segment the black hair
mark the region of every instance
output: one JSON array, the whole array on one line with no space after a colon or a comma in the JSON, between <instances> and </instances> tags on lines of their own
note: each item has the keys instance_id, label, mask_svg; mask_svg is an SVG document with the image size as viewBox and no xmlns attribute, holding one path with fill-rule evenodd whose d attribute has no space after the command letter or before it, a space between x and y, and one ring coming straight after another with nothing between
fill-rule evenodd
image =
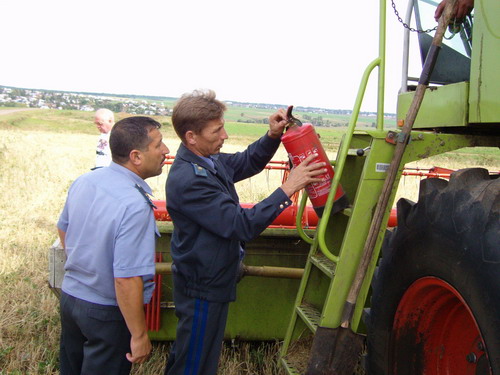
<instances>
[{"instance_id":1,"label":"black hair","mask_svg":"<svg viewBox=\"0 0 500 375\"><path fill-rule=\"evenodd\" d=\"M135 116L125 118L117 122L112 129L110 136L110 147L113 161L119 164L125 164L129 159L130 152L135 149L143 151L146 150L151 140L149 136L149 132L154 129L159 129L162 125L152 118L144 116Z\"/></svg>"}]
</instances>

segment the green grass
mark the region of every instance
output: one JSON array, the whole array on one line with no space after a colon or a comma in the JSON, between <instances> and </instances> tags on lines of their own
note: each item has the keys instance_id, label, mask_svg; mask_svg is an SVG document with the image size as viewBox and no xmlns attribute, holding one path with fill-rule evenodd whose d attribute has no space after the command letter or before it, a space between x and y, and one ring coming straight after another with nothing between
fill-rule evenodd
<instances>
[{"instance_id":1,"label":"green grass","mask_svg":"<svg viewBox=\"0 0 500 375\"><path fill-rule=\"evenodd\" d=\"M243 122L251 120L258 123L262 123L267 121L269 117L274 111L270 109L250 108L245 107L241 106L229 106L225 114L226 121Z\"/></svg>"},{"instance_id":2,"label":"green grass","mask_svg":"<svg viewBox=\"0 0 500 375\"><path fill-rule=\"evenodd\" d=\"M94 124L94 112L88 112L73 110L34 109L34 110L16 112L5 115L0 115L0 129L41 131L67 133L80 134L88 134L97 135L97 130ZM163 128L168 132L171 127L170 118L159 116L154 117L162 124ZM124 113L119 113L114 115L117 121L129 115ZM172 128L171 133L174 134Z\"/></svg>"},{"instance_id":3,"label":"green grass","mask_svg":"<svg viewBox=\"0 0 500 375\"><path fill-rule=\"evenodd\" d=\"M0 116L0 129L42 131L65 132L87 134L96 134L96 129L93 120L94 113L79 111L57 110L49 110L35 109L37 110L22 111Z\"/></svg>"},{"instance_id":4,"label":"green grass","mask_svg":"<svg viewBox=\"0 0 500 375\"><path fill-rule=\"evenodd\" d=\"M226 121L225 126L227 132L229 136L247 137L256 138L263 136L269 128L269 126L264 124L259 124L239 123L231 121Z\"/></svg>"},{"instance_id":5,"label":"green grass","mask_svg":"<svg viewBox=\"0 0 500 375\"><path fill-rule=\"evenodd\" d=\"M13 130L23 130L96 135L97 131L93 122L93 112L88 112L69 110L38 110L22 111L0 116L0 129ZM231 139L244 140L250 142L257 139L266 133L269 128L267 124L249 123L242 123L229 120L226 121L226 129ZM315 127L318 132L325 147L332 147L337 148L341 137L346 129ZM176 138L176 136L172 126L170 117L162 116L155 117L162 125L162 132L164 136ZM121 113L116 115L116 119L118 120L128 115Z\"/></svg>"},{"instance_id":6,"label":"green grass","mask_svg":"<svg viewBox=\"0 0 500 375\"><path fill-rule=\"evenodd\" d=\"M266 122L269 117L278 107L274 109L255 108L237 105L233 105L228 107L225 117L227 121L240 122L260 123L261 124ZM343 127L347 126L352 116L348 115L334 114L294 111L294 116L298 118L303 122L315 122L319 119L326 123L328 123L333 127ZM376 120L376 118L372 116L361 116L358 117L357 126L361 128L369 127L373 127ZM391 118L387 118L384 120L385 126L394 128L396 125L396 121Z\"/></svg>"}]
</instances>

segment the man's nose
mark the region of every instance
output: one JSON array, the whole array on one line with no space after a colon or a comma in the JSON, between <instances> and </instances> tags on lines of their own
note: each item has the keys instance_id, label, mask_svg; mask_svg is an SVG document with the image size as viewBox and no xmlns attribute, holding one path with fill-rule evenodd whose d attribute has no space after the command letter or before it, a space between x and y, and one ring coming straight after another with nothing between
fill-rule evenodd
<instances>
[{"instance_id":1,"label":"man's nose","mask_svg":"<svg viewBox=\"0 0 500 375\"><path fill-rule=\"evenodd\" d=\"M224 139L228 139L228 135L226 130L224 129L222 130L221 139L226 140Z\"/></svg>"}]
</instances>

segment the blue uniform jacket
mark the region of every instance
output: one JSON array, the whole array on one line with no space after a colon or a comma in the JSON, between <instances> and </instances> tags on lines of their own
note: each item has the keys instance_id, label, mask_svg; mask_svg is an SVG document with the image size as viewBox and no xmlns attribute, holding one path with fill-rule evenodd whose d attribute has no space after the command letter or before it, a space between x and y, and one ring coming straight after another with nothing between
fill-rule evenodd
<instances>
[{"instance_id":1,"label":"blue uniform jacket","mask_svg":"<svg viewBox=\"0 0 500 375\"><path fill-rule=\"evenodd\" d=\"M181 144L169 174L166 185L167 208L175 226L171 243L171 252L174 264L174 283L185 295L215 302L228 302L235 301L241 242L249 241L259 235L291 202L282 189L278 188L268 197L250 209L242 209L233 183L253 176L263 170L279 146L280 141L265 135L247 148L244 152L232 154L221 153L214 156L215 169Z\"/></svg>"}]
</instances>

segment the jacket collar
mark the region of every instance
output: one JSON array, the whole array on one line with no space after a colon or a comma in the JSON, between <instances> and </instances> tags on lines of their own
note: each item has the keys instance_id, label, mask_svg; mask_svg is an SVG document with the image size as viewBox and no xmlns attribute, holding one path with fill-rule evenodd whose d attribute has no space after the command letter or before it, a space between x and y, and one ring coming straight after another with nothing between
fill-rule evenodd
<instances>
[{"instance_id":1,"label":"jacket collar","mask_svg":"<svg viewBox=\"0 0 500 375\"><path fill-rule=\"evenodd\" d=\"M181 143L176 155L176 158L179 158L190 163L196 164L201 166L206 169L212 172L212 173L216 173L216 170L203 159L195 154L190 150L182 143ZM212 158L217 159L217 155L213 155Z\"/></svg>"}]
</instances>

